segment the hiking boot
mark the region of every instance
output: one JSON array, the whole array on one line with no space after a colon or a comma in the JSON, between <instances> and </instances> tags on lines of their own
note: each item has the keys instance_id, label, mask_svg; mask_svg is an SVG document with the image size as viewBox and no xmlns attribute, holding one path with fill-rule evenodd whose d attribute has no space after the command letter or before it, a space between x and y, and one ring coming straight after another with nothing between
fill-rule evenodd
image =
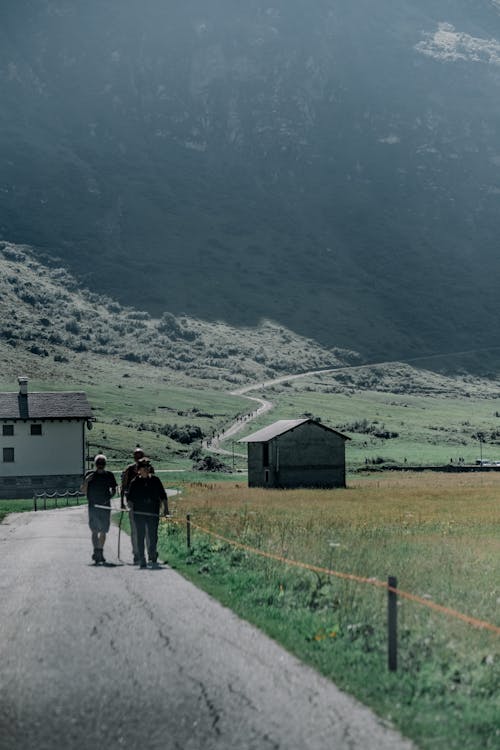
<instances>
[{"instance_id":1,"label":"hiking boot","mask_svg":"<svg viewBox=\"0 0 500 750\"><path fill-rule=\"evenodd\" d=\"M95 549L93 554L92 555L92 559L96 565L98 564L99 560L99 550Z\"/></svg>"},{"instance_id":2,"label":"hiking boot","mask_svg":"<svg viewBox=\"0 0 500 750\"><path fill-rule=\"evenodd\" d=\"M141 559L139 563L139 567L142 569L147 568L147 564L145 559Z\"/></svg>"},{"instance_id":3,"label":"hiking boot","mask_svg":"<svg viewBox=\"0 0 500 750\"><path fill-rule=\"evenodd\" d=\"M139 557L135 555L134 554L133 561L133 565L139 565L140 561Z\"/></svg>"}]
</instances>

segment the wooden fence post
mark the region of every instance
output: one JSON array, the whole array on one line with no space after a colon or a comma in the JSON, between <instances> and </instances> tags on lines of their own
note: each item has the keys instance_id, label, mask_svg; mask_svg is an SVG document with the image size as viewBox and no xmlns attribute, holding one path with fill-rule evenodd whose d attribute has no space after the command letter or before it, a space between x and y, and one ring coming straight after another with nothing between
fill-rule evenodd
<instances>
[{"instance_id":1,"label":"wooden fence post","mask_svg":"<svg viewBox=\"0 0 500 750\"><path fill-rule=\"evenodd\" d=\"M388 667L389 671L397 671L397 593L393 589L397 589L397 578L389 575L388 580Z\"/></svg>"},{"instance_id":2,"label":"wooden fence post","mask_svg":"<svg viewBox=\"0 0 500 750\"><path fill-rule=\"evenodd\" d=\"M186 522L187 542L187 546L189 550L191 547L191 520L190 514L187 514L186 518Z\"/></svg>"}]
</instances>

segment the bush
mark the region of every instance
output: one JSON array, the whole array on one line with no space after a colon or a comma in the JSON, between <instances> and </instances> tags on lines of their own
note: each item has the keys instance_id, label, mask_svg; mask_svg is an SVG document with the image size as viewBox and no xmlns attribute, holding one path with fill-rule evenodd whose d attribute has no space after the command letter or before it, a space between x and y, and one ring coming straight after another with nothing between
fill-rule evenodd
<instances>
[{"instance_id":1,"label":"bush","mask_svg":"<svg viewBox=\"0 0 500 750\"><path fill-rule=\"evenodd\" d=\"M190 330L182 327L172 313L165 312L159 322L157 328L159 332L167 335L172 340L178 339L190 341L194 340L197 336L196 332Z\"/></svg>"},{"instance_id":2,"label":"bush","mask_svg":"<svg viewBox=\"0 0 500 750\"><path fill-rule=\"evenodd\" d=\"M196 440L201 440L204 436L202 429L196 425L190 425L188 424L179 426L176 424L166 424L160 430L161 434L165 435L178 442L185 445L193 443Z\"/></svg>"},{"instance_id":3,"label":"bush","mask_svg":"<svg viewBox=\"0 0 500 750\"><path fill-rule=\"evenodd\" d=\"M214 456L205 456L197 461L193 466L193 470L204 472L216 472L231 473L231 469L228 465L223 463L221 460Z\"/></svg>"},{"instance_id":4,"label":"bush","mask_svg":"<svg viewBox=\"0 0 500 750\"><path fill-rule=\"evenodd\" d=\"M80 333L80 326L76 320L71 320L66 322L65 326L65 330L72 334L77 335Z\"/></svg>"},{"instance_id":5,"label":"bush","mask_svg":"<svg viewBox=\"0 0 500 750\"><path fill-rule=\"evenodd\" d=\"M28 351L38 356L42 356L46 357L49 356L47 350L42 348L35 344L30 347L29 347Z\"/></svg>"}]
</instances>

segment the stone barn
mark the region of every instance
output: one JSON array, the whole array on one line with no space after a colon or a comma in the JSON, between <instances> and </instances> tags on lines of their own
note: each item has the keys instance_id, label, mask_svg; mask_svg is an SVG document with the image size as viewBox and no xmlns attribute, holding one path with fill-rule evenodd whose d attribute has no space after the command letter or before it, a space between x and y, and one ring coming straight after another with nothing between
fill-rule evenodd
<instances>
[{"instance_id":1,"label":"stone barn","mask_svg":"<svg viewBox=\"0 0 500 750\"><path fill-rule=\"evenodd\" d=\"M309 487L334 488L346 486L345 475L345 444L349 437L312 419L280 420L240 440L248 445L248 483L250 487L286 488Z\"/></svg>"},{"instance_id":2,"label":"stone barn","mask_svg":"<svg viewBox=\"0 0 500 750\"><path fill-rule=\"evenodd\" d=\"M92 426L93 412L84 392L28 392L28 379L19 377L19 392L0 392L0 498L30 497L36 492L61 492L79 489L85 469L85 428Z\"/></svg>"}]
</instances>

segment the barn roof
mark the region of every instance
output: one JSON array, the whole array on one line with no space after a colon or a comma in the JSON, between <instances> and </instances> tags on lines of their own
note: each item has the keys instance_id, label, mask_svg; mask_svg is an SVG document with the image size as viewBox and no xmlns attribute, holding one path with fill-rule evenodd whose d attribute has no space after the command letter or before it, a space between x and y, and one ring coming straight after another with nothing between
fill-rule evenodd
<instances>
[{"instance_id":1,"label":"barn roof","mask_svg":"<svg viewBox=\"0 0 500 750\"><path fill-rule=\"evenodd\" d=\"M21 419L62 419L66 418L93 419L92 410L85 393L81 392L30 392L25 395L19 393L1 392L0 397L0 419L16 420Z\"/></svg>"},{"instance_id":2,"label":"barn roof","mask_svg":"<svg viewBox=\"0 0 500 750\"><path fill-rule=\"evenodd\" d=\"M279 436L305 423L313 423L326 430L335 433L347 441L351 439L342 433L332 428L326 426L309 418L303 418L292 420L280 420L246 437L239 440L240 443L263 442L267 442L274 438Z\"/></svg>"}]
</instances>

